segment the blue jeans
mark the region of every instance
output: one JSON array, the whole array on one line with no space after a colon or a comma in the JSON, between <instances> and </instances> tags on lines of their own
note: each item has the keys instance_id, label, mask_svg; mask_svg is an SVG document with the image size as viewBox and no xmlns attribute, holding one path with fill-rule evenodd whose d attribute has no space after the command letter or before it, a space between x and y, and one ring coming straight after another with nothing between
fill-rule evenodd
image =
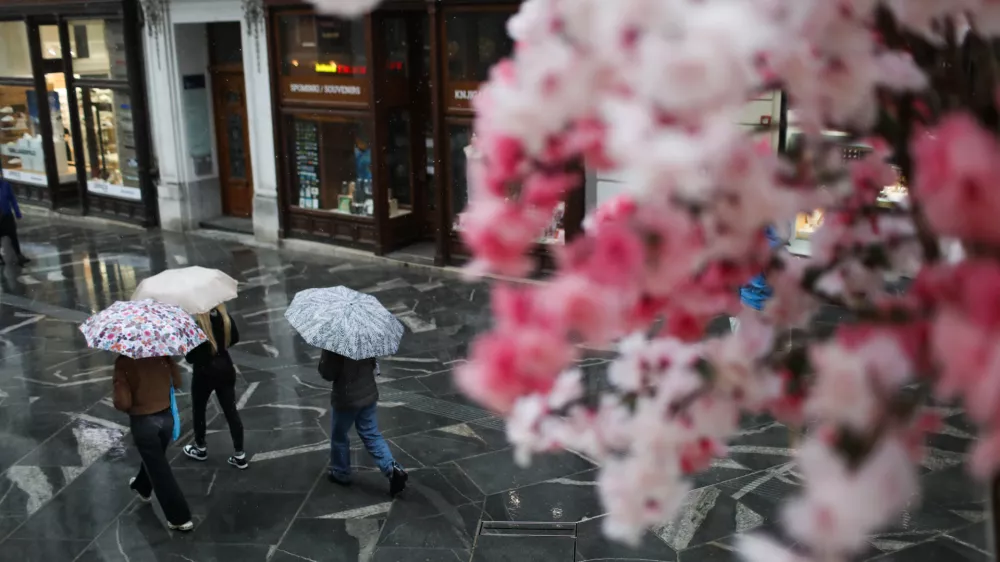
<instances>
[{"instance_id":1,"label":"blue jeans","mask_svg":"<svg viewBox=\"0 0 1000 562\"><path fill-rule=\"evenodd\" d=\"M330 472L333 476L342 480L349 478L351 473L350 440L348 433L353 426L382 473L387 476L391 475L395 462L391 452L385 440L378 429L377 418L377 402L359 410L340 411L331 410L332 425L331 432L331 461Z\"/></svg>"}]
</instances>

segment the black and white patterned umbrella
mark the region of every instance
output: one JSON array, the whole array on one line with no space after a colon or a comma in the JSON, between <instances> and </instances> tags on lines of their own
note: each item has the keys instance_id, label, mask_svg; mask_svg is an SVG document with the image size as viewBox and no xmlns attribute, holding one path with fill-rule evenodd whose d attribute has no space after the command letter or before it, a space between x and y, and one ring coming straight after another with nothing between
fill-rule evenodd
<instances>
[{"instance_id":1,"label":"black and white patterned umbrella","mask_svg":"<svg viewBox=\"0 0 1000 562\"><path fill-rule=\"evenodd\" d=\"M405 327L374 296L358 292L343 286L326 288L313 288L298 292L284 315L293 328L311 345L340 354L355 360L393 355L397 352Z\"/></svg>"}]
</instances>

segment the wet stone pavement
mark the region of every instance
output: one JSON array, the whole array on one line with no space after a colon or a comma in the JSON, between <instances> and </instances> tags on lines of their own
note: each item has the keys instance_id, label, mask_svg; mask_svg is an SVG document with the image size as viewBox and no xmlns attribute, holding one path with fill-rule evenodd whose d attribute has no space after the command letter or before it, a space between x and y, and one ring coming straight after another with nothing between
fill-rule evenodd
<instances>
[{"instance_id":1,"label":"wet stone pavement","mask_svg":"<svg viewBox=\"0 0 1000 562\"><path fill-rule=\"evenodd\" d=\"M0 561L90 562L211 561L491 562L518 561L574 562L623 559L684 562L737 560L731 546L738 532L776 530L777 505L800 487L786 428L767 419L749 419L731 447L732 455L698 477L679 521L649 533L637 550L604 541L601 535L602 512L595 488L596 469L590 461L570 453L538 459L529 469L516 468L505 440L502 421L459 395L450 381L450 369L462 361L471 338L489 325L488 287L389 265L288 255L208 239L112 227L84 227L30 218L21 223L22 246L35 260L24 270L7 265L0 278ZM130 439L127 417L111 408L111 354L88 350L76 326L91 313L130 295L140 280L166 268L198 264L224 270L240 281L240 297L229 305L244 340L232 352L240 372L237 393L252 467L240 472L225 463L231 447L225 423L213 402L209 411L209 461L199 464L185 457L178 446L190 440L189 396L179 396L184 435L169 451L176 474L192 508L197 529L188 535L168 532L158 505L139 503L126 485L139 463ZM411 470L410 488L394 501L388 497L386 483L363 450L355 449L355 485L346 489L326 482L329 431L328 388L314 371L319 352L297 339L282 317L295 291L341 284L376 295L408 328L398 355L382 362L380 425L396 457ZM944 408L946 425L931 441L931 454L922 468L925 494L899 525L872 538L864 560L987 560L983 492L968 481L960 464L973 435L959 411ZM584 369L598 379L608 358L592 353L581 361Z\"/></svg>"}]
</instances>

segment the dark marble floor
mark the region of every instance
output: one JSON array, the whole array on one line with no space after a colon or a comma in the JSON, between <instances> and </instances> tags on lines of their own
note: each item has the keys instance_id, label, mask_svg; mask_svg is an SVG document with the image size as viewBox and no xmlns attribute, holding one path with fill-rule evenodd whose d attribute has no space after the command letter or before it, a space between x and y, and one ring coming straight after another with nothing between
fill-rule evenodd
<instances>
[{"instance_id":1,"label":"dark marble floor","mask_svg":"<svg viewBox=\"0 0 1000 562\"><path fill-rule=\"evenodd\" d=\"M516 468L504 437L502 421L456 394L449 370L464 357L469 340L489 323L488 288L399 267L292 256L200 238L108 227L93 229L29 219L21 223L22 245L35 260L28 268L5 267L0 277L0 561L341 561L521 561L574 562L615 559L692 562L737 560L731 546L736 534L754 530L773 531L778 503L800 486L784 427L765 419L749 419L731 447L732 454L699 477L679 522L650 532L637 550L610 543L601 537L602 510L594 491L595 465L572 453L548 457L523 470ZM230 304L244 340L232 353L240 371L237 390L252 466L241 473L224 463L230 446L225 424L214 405L210 406L209 462L195 464L171 447L172 464L195 514L196 530L186 536L168 531L157 505L137 503L126 484L139 462L128 435L127 418L110 407L110 355L87 350L76 326L87 315L129 295L141 279L165 268L197 264L222 269L240 280L240 297ZM296 290L341 284L374 294L409 328L398 355L382 362L380 423L394 453L411 471L411 487L393 502L366 453L355 450L356 483L346 490L323 479L328 457L328 388L314 372L318 351L299 341L282 318ZM924 467L925 498L896 527L871 538L867 560L987 560L983 493L965 477L960 463L973 436L959 410L946 410L946 426L931 441L931 455ZM595 353L583 360L584 369L598 379L607 358ZM185 442L190 439L187 395L180 395Z\"/></svg>"}]
</instances>

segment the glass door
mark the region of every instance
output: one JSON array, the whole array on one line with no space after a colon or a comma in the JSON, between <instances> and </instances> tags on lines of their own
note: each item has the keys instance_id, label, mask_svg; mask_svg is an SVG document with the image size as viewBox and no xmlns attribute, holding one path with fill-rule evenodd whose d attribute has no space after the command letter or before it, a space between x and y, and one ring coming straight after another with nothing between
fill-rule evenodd
<instances>
[{"instance_id":1,"label":"glass door","mask_svg":"<svg viewBox=\"0 0 1000 562\"><path fill-rule=\"evenodd\" d=\"M396 247L433 237L432 195L430 188L433 178L428 175L428 151L427 132L430 128L430 96L429 57L427 53L428 15L421 10L376 13L378 72L376 76L377 96L383 104L379 116L380 133L385 140L384 160L388 210L392 234L392 245Z\"/></svg>"}]
</instances>

